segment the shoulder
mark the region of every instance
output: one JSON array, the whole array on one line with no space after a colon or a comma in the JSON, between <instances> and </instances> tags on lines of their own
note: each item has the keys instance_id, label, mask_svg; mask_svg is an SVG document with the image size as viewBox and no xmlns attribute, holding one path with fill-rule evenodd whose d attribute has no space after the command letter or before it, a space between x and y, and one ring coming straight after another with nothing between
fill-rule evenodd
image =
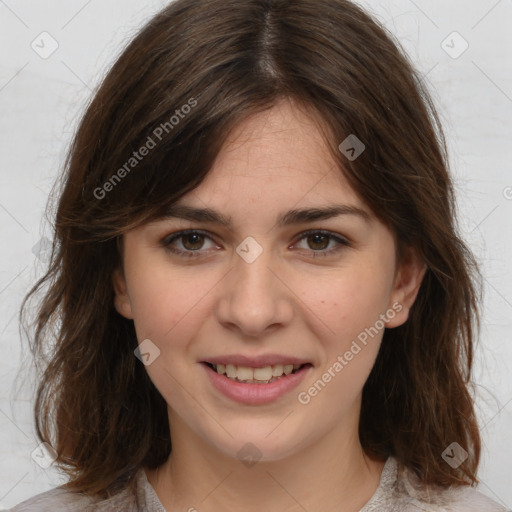
<instances>
[{"instance_id":1,"label":"shoulder","mask_svg":"<svg viewBox=\"0 0 512 512\"><path fill-rule=\"evenodd\" d=\"M415 473L404 466L394 457L389 457L385 463L377 490L369 501L359 512L512 512L470 486L453 486L446 488L435 486L426 486L419 480Z\"/></svg>"},{"instance_id":2,"label":"shoulder","mask_svg":"<svg viewBox=\"0 0 512 512\"><path fill-rule=\"evenodd\" d=\"M91 499L83 495L67 491L61 488L55 488L32 497L8 510L12 512L58 512L63 511L72 512L84 510L92 503Z\"/></svg>"},{"instance_id":3,"label":"shoulder","mask_svg":"<svg viewBox=\"0 0 512 512\"><path fill-rule=\"evenodd\" d=\"M510 510L478 491L474 487L466 486L453 486L446 488L431 486L425 487L411 470L401 468L397 463L397 484L396 489L404 505L403 512L502 512L510 512Z\"/></svg>"},{"instance_id":4,"label":"shoulder","mask_svg":"<svg viewBox=\"0 0 512 512\"><path fill-rule=\"evenodd\" d=\"M146 510L144 501L144 488L141 495L141 489L128 487L108 499L102 500L95 499L87 495L70 491L62 487L58 487L37 495L15 506L8 512L112 512L121 510L124 512L136 512L140 510ZM138 484L141 480L139 476L134 483Z\"/></svg>"}]
</instances>

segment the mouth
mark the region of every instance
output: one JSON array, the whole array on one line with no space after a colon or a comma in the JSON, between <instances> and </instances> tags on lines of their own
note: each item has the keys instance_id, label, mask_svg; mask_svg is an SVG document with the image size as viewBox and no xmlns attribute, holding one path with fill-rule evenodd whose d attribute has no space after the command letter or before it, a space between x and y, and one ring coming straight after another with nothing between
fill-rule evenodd
<instances>
[{"instance_id":1,"label":"mouth","mask_svg":"<svg viewBox=\"0 0 512 512\"><path fill-rule=\"evenodd\" d=\"M261 355L257 357L250 357L239 354L212 357L201 362L211 385L215 390L231 400L252 406L270 404L276 400L283 399L305 379L313 371L314 365L304 360L284 355L273 354Z\"/></svg>"},{"instance_id":2,"label":"mouth","mask_svg":"<svg viewBox=\"0 0 512 512\"><path fill-rule=\"evenodd\" d=\"M297 364L283 364L269 365L261 367L254 367L230 364L212 363L204 360L203 364L207 366L216 373L225 377L232 381L247 384L269 384L285 378L290 375L295 374L313 365L311 363Z\"/></svg>"}]
</instances>

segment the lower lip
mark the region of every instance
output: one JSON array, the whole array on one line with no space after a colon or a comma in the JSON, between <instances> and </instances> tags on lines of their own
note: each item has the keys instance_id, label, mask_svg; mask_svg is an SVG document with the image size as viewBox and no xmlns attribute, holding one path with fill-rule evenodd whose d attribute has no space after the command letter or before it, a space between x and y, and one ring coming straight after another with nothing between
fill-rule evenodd
<instances>
[{"instance_id":1,"label":"lower lip","mask_svg":"<svg viewBox=\"0 0 512 512\"><path fill-rule=\"evenodd\" d=\"M299 384L313 367L309 365L302 367L297 372L282 377L274 382L265 384L247 383L236 382L228 378L224 375L219 374L205 363L201 363L214 387L226 396L233 400L247 404L257 405L269 403L275 400L289 392Z\"/></svg>"}]
</instances>

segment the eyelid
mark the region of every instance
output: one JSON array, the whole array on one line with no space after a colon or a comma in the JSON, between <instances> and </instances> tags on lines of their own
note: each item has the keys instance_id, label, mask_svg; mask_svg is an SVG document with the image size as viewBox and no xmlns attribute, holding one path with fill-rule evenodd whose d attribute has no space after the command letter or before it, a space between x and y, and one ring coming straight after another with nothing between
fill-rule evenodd
<instances>
[{"instance_id":1,"label":"eyelid","mask_svg":"<svg viewBox=\"0 0 512 512\"><path fill-rule=\"evenodd\" d=\"M299 241L306 237L310 235L317 234L327 236L343 244L349 245L351 244L350 240L346 237L338 233L329 230L316 228L318 229L312 229L304 231L298 234L295 240Z\"/></svg>"},{"instance_id":2,"label":"eyelid","mask_svg":"<svg viewBox=\"0 0 512 512\"><path fill-rule=\"evenodd\" d=\"M314 258L332 256L344 248L352 247L352 242L346 237L338 233L323 229L318 228L305 231L298 234L293 242L288 247L292 246L311 235L316 234L327 237L337 243L337 247L327 250L301 250L306 252ZM215 239L216 237L207 231L200 229L187 229L172 233L164 237L160 242L163 247L170 252L185 257L200 257L211 251L205 251L200 249L195 251L176 249L172 248L171 243L189 234L198 234L202 235L216 243Z\"/></svg>"},{"instance_id":3,"label":"eyelid","mask_svg":"<svg viewBox=\"0 0 512 512\"><path fill-rule=\"evenodd\" d=\"M198 234L202 235L216 243L214 235L207 231L200 229L187 229L183 230L177 231L166 236L162 239L160 243L165 247L163 248L169 248L170 244L175 240L178 240L190 234ZM198 253L203 251L197 250L199 251L182 251L185 252L191 253L195 252Z\"/></svg>"},{"instance_id":4,"label":"eyelid","mask_svg":"<svg viewBox=\"0 0 512 512\"><path fill-rule=\"evenodd\" d=\"M317 234L328 237L330 240L334 240L337 244L337 246L331 249L327 250L313 251L315 250L305 250L313 259L318 258L333 256L337 255L341 250L352 247L352 243L344 236L325 229L311 229L300 233L293 244L297 243L306 238L310 235Z\"/></svg>"}]
</instances>

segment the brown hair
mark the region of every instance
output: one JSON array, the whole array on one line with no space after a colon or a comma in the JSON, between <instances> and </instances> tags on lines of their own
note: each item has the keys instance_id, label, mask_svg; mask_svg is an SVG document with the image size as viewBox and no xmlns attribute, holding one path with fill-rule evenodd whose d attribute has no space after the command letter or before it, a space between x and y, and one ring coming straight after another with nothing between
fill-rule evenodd
<instances>
[{"instance_id":1,"label":"brown hair","mask_svg":"<svg viewBox=\"0 0 512 512\"><path fill-rule=\"evenodd\" d=\"M386 332L374 367L364 387L359 432L365 453L383 461L391 454L420 477L424 484L463 485L475 483L481 448L479 430L470 393L474 338L478 322L478 272L473 257L457 234L453 189L448 172L446 144L438 115L427 89L397 40L376 20L348 0L176 0L146 24L113 65L88 106L69 151L58 202L52 255L47 273L33 287L22 302L22 319L27 300L45 284L49 286L39 306L31 347L37 361L45 366L35 404L36 433L58 451L57 463L69 476L68 488L103 497L127 486L140 466L157 467L167 459L171 449L166 404L132 351L138 346L133 323L116 312L111 274L120 264L119 240L128 229L158 218L174 202L203 181L229 132L245 117L272 107L279 98L290 98L319 115L334 158L356 192L397 237L398 248L415 247L428 268L408 322ZM454 470L440 455L455 440L470 453L466 461ZM338 145L353 133L366 145L366 150L353 162L338 150ZM144 145L146 156L132 154Z\"/></svg>"}]
</instances>

